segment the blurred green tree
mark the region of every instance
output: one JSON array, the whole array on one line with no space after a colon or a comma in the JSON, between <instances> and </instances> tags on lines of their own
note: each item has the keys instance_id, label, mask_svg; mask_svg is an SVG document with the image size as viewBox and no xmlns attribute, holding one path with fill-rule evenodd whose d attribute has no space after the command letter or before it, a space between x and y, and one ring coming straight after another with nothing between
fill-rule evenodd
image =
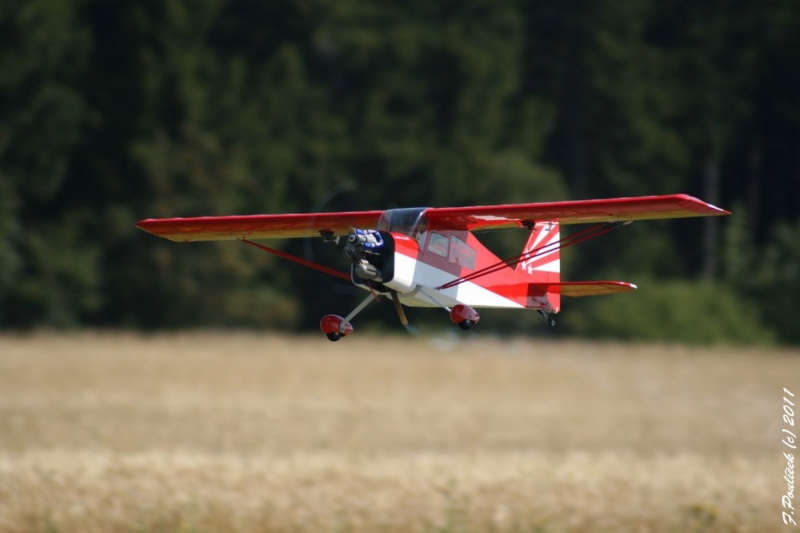
<instances>
[{"instance_id":1,"label":"blurred green tree","mask_svg":"<svg viewBox=\"0 0 800 533\"><path fill-rule=\"evenodd\" d=\"M687 340L741 339L799 342L793 329L800 262L792 238L799 215L800 71L786 68L800 50L800 10L793 0L757 4L728 0L699 4L683 1L568 0L555 5L518 0L498 3L481 0L376 4L365 0L309 3L298 0L172 0L123 3L100 0L9 0L0 7L0 311L1 326L70 325L169 327L216 325L315 327L320 309L342 310L352 305L353 289L309 270L281 267L275 258L235 243L172 245L134 230L134 221L147 217L423 206L463 205L687 192L724 206L739 205L733 219L704 223L694 220L638 224L563 254L566 278L652 279L653 287L623 304L624 296L575 305L574 332L655 338L659 329ZM335 248L289 242L276 245L346 268ZM713 306L716 292L725 303L739 302L756 316L757 332ZM692 333L680 309L694 291L693 305L717 318ZM504 232L486 240L502 255L518 252L525 235ZM638 305L654 309L630 323L608 319L606 313L631 314Z\"/></svg>"},{"instance_id":2,"label":"blurred green tree","mask_svg":"<svg viewBox=\"0 0 800 533\"><path fill-rule=\"evenodd\" d=\"M11 1L0 6L0 323L17 326L40 324L60 326L77 324L102 304L100 251L84 231L85 212L63 208L68 205L60 193L76 148L91 116L91 109L81 90L80 83L91 47L91 35L81 24L78 3L67 0Z\"/></svg>"}]
</instances>

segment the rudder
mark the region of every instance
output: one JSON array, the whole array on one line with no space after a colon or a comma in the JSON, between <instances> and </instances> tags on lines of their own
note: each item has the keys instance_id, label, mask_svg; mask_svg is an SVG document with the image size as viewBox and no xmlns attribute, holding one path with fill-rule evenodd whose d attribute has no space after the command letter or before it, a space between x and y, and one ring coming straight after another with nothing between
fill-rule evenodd
<instances>
[{"instance_id":1,"label":"rudder","mask_svg":"<svg viewBox=\"0 0 800 533\"><path fill-rule=\"evenodd\" d=\"M523 260L519 262L516 268L518 273L524 273L532 278L532 281L550 283L556 283L560 281L560 233L558 221L536 223L523 250Z\"/></svg>"},{"instance_id":2,"label":"rudder","mask_svg":"<svg viewBox=\"0 0 800 533\"><path fill-rule=\"evenodd\" d=\"M560 309L560 289L558 285L560 281L560 230L558 221L536 222L531 232L530 236L523 250L523 259L517 265L516 270L517 274L523 276L532 284L540 284L551 287L547 294L547 300L555 313Z\"/></svg>"}]
</instances>

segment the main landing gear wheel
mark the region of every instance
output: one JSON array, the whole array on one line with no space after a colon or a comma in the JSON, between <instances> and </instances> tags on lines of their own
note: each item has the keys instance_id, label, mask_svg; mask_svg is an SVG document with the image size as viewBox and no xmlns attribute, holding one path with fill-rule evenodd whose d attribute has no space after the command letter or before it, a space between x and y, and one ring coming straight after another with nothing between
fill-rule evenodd
<instances>
[{"instance_id":1,"label":"main landing gear wheel","mask_svg":"<svg viewBox=\"0 0 800 533\"><path fill-rule=\"evenodd\" d=\"M463 304L458 304L450 310L450 315L452 322L458 325L463 330L470 330L480 319L479 314L472 308Z\"/></svg>"},{"instance_id":2,"label":"main landing gear wheel","mask_svg":"<svg viewBox=\"0 0 800 533\"><path fill-rule=\"evenodd\" d=\"M349 335L353 330L352 325L345 319L336 315L327 315L320 321L320 328L330 341L338 341L344 336Z\"/></svg>"},{"instance_id":3,"label":"main landing gear wheel","mask_svg":"<svg viewBox=\"0 0 800 533\"><path fill-rule=\"evenodd\" d=\"M466 331L467 330L471 329L475 324L475 322L471 320L464 320L460 322L459 321L458 325L461 329Z\"/></svg>"},{"instance_id":4,"label":"main landing gear wheel","mask_svg":"<svg viewBox=\"0 0 800 533\"><path fill-rule=\"evenodd\" d=\"M349 314L344 318L337 315L327 315L323 317L320 323L320 329L327 337L330 341L337 341L343 337L353 333L353 327L349 322L374 299L378 299L371 293Z\"/></svg>"}]
</instances>

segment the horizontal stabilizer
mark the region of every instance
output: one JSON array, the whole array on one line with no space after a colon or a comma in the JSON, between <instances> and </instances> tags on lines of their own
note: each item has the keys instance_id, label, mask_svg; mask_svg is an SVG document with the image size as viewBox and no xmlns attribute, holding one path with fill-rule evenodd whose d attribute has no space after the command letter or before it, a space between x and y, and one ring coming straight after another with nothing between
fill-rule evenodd
<instances>
[{"instance_id":1,"label":"horizontal stabilizer","mask_svg":"<svg viewBox=\"0 0 800 533\"><path fill-rule=\"evenodd\" d=\"M638 288L634 283L618 281L578 281L576 282L545 283L539 284L530 284L530 288L531 292L560 292L561 296L575 297L590 296L626 292L630 292Z\"/></svg>"}]
</instances>

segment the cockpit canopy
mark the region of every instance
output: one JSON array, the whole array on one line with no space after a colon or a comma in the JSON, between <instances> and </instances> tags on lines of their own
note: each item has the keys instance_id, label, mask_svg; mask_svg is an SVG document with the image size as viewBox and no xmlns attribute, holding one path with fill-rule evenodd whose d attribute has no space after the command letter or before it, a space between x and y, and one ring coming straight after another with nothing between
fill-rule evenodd
<instances>
[{"instance_id":1,"label":"cockpit canopy","mask_svg":"<svg viewBox=\"0 0 800 533\"><path fill-rule=\"evenodd\" d=\"M396 233L400 233L416 239L427 230L428 221L424 216L424 212L429 208L401 208L397 209L386 210L379 219L377 227L378 230Z\"/></svg>"}]
</instances>

